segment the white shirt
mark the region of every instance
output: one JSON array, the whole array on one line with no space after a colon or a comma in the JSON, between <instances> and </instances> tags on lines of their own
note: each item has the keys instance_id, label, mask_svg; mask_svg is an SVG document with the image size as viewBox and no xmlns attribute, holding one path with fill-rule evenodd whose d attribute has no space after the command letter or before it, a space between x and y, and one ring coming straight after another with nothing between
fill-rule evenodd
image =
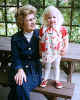
<instances>
[{"instance_id":1,"label":"white shirt","mask_svg":"<svg viewBox=\"0 0 80 100\"><path fill-rule=\"evenodd\" d=\"M32 38L33 32L27 33L29 32L25 32L24 35L29 43L31 39Z\"/></svg>"}]
</instances>

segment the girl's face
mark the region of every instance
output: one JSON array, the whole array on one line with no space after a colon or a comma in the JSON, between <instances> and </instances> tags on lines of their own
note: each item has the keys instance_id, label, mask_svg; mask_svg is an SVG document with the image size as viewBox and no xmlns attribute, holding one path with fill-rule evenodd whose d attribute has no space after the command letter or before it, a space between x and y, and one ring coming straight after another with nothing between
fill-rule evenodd
<instances>
[{"instance_id":1,"label":"girl's face","mask_svg":"<svg viewBox=\"0 0 80 100\"><path fill-rule=\"evenodd\" d=\"M48 27L56 27L57 23L57 19L56 15L52 12L53 13L49 13L47 17L47 23Z\"/></svg>"},{"instance_id":2,"label":"girl's face","mask_svg":"<svg viewBox=\"0 0 80 100\"><path fill-rule=\"evenodd\" d=\"M24 24L23 28L24 32L32 32L36 27L36 22L35 15L33 14L28 14L25 18L24 20Z\"/></svg>"}]
</instances>

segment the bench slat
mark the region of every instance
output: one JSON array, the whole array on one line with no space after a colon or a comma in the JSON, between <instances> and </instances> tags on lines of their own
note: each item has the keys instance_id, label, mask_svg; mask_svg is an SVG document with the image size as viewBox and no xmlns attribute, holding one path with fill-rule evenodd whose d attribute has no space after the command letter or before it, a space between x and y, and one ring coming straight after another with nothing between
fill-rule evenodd
<instances>
[{"instance_id":1,"label":"bench slat","mask_svg":"<svg viewBox=\"0 0 80 100\"><path fill-rule=\"evenodd\" d=\"M49 80L48 85L48 86L44 88L40 87L38 87L34 90L32 91L39 92L45 95L49 95L58 97L71 99L73 95L74 88L74 84L72 83L70 84L66 82L62 82L63 84L63 88L59 89L56 89L54 85L54 81L53 80Z\"/></svg>"}]
</instances>

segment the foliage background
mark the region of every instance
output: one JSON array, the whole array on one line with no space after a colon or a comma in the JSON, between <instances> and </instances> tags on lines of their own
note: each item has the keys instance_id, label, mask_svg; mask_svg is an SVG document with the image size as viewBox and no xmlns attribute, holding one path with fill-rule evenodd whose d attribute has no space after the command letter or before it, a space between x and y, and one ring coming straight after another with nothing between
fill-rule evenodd
<instances>
[{"instance_id":1,"label":"foliage background","mask_svg":"<svg viewBox=\"0 0 80 100\"><path fill-rule=\"evenodd\" d=\"M64 25L66 26L69 34L69 39L71 42L75 42L80 43L80 0L0 0L0 35L3 36L13 36L11 35L18 31L18 29L16 25L16 21L14 15L15 17L15 12L18 7L21 6L25 5L25 4L29 3L33 5L38 9L37 18L37 27L39 28L41 24L41 16L43 12L44 8L50 5L53 5L59 8L62 13L63 13L65 21Z\"/></svg>"}]
</instances>

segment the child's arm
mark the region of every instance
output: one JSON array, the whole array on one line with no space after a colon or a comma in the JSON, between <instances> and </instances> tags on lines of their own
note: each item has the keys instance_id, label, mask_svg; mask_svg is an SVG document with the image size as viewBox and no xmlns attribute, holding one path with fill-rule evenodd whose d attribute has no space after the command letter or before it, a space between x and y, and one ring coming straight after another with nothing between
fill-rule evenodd
<instances>
[{"instance_id":1,"label":"child's arm","mask_svg":"<svg viewBox=\"0 0 80 100\"><path fill-rule=\"evenodd\" d=\"M46 51L45 50L45 42L42 41L43 33L43 25L40 29L39 36L40 40L39 38L39 52L40 56L42 56L42 52Z\"/></svg>"},{"instance_id":2,"label":"child's arm","mask_svg":"<svg viewBox=\"0 0 80 100\"><path fill-rule=\"evenodd\" d=\"M42 39L44 34L43 29L43 25L40 29L40 35L39 33L40 42L39 40L40 49L43 53L45 50L45 43L43 39Z\"/></svg>"},{"instance_id":3,"label":"child's arm","mask_svg":"<svg viewBox=\"0 0 80 100\"><path fill-rule=\"evenodd\" d=\"M69 41L68 36L68 34L65 39L63 39L64 46L62 47L67 50Z\"/></svg>"},{"instance_id":4,"label":"child's arm","mask_svg":"<svg viewBox=\"0 0 80 100\"><path fill-rule=\"evenodd\" d=\"M63 48L61 50L60 55L63 56L65 55L67 50L69 41L68 37L68 33L65 27L63 27L61 31L62 32L63 44Z\"/></svg>"},{"instance_id":5,"label":"child's arm","mask_svg":"<svg viewBox=\"0 0 80 100\"><path fill-rule=\"evenodd\" d=\"M63 56L65 55L68 47L68 40L66 38L64 41L64 45L62 49L61 50L60 55Z\"/></svg>"}]
</instances>

